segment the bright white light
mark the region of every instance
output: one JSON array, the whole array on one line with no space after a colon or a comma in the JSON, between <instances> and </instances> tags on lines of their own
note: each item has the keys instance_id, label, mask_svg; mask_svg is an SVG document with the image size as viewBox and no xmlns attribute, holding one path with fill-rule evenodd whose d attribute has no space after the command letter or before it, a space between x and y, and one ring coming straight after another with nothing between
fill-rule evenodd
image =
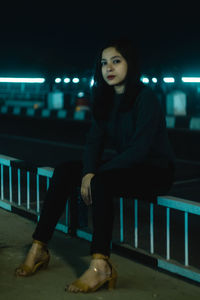
<instances>
[{"instance_id":1,"label":"bright white light","mask_svg":"<svg viewBox=\"0 0 200 300\"><path fill-rule=\"evenodd\" d=\"M72 80L69 78L65 78L64 81L66 83L68 83Z\"/></svg>"},{"instance_id":2,"label":"bright white light","mask_svg":"<svg viewBox=\"0 0 200 300\"><path fill-rule=\"evenodd\" d=\"M45 81L45 79L43 78L18 78L4 77L0 77L0 82L7 83L44 83Z\"/></svg>"},{"instance_id":3,"label":"bright white light","mask_svg":"<svg viewBox=\"0 0 200 300\"><path fill-rule=\"evenodd\" d=\"M196 83L200 82L200 77L182 77L182 81L185 82L192 83Z\"/></svg>"},{"instance_id":4,"label":"bright white light","mask_svg":"<svg viewBox=\"0 0 200 300\"><path fill-rule=\"evenodd\" d=\"M56 78L55 81L56 83L60 83L61 82L61 78Z\"/></svg>"},{"instance_id":5,"label":"bright white light","mask_svg":"<svg viewBox=\"0 0 200 300\"><path fill-rule=\"evenodd\" d=\"M83 96L85 95L84 92L79 92L78 95L79 98L85 97Z\"/></svg>"},{"instance_id":6,"label":"bright white light","mask_svg":"<svg viewBox=\"0 0 200 300\"><path fill-rule=\"evenodd\" d=\"M80 79L79 81L79 78L73 78L72 82L75 83L79 83Z\"/></svg>"},{"instance_id":7,"label":"bright white light","mask_svg":"<svg viewBox=\"0 0 200 300\"><path fill-rule=\"evenodd\" d=\"M152 78L152 82L155 83L157 83L157 78Z\"/></svg>"},{"instance_id":8,"label":"bright white light","mask_svg":"<svg viewBox=\"0 0 200 300\"><path fill-rule=\"evenodd\" d=\"M93 87L94 83L94 79L93 77L90 81L90 87Z\"/></svg>"},{"instance_id":9,"label":"bright white light","mask_svg":"<svg viewBox=\"0 0 200 300\"><path fill-rule=\"evenodd\" d=\"M163 80L165 83L174 83L175 81L176 80L172 77L164 77Z\"/></svg>"},{"instance_id":10,"label":"bright white light","mask_svg":"<svg viewBox=\"0 0 200 300\"><path fill-rule=\"evenodd\" d=\"M146 77L142 77L141 80L143 83L148 84L149 83L149 79Z\"/></svg>"}]
</instances>

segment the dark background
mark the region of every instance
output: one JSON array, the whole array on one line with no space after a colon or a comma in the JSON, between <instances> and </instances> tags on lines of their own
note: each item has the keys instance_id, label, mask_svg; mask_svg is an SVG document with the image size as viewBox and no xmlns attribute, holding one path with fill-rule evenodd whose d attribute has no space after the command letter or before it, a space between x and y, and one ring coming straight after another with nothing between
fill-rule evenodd
<instances>
[{"instance_id":1,"label":"dark background","mask_svg":"<svg viewBox=\"0 0 200 300\"><path fill-rule=\"evenodd\" d=\"M1 4L0 33L0 76L45 76L48 72L56 76L66 75L70 71L79 72L93 67L97 51L106 39L124 35L130 37L140 51L141 63L142 70L155 74L163 72L167 75L178 73L185 75L198 75L200 64L200 30L198 1L194 5L192 2L162 1L158 3L151 1L106 1L69 1L61 2L57 1L45 2L22 2Z\"/></svg>"}]
</instances>

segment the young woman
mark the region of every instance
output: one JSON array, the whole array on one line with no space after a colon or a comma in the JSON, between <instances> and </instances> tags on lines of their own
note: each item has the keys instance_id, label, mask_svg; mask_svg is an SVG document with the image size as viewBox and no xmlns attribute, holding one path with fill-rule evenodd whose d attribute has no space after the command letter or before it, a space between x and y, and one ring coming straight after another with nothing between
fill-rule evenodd
<instances>
[{"instance_id":1,"label":"young woman","mask_svg":"<svg viewBox=\"0 0 200 300\"><path fill-rule=\"evenodd\" d=\"M174 156L169 144L165 122L165 118L160 104L152 90L141 83L137 57L130 41L123 39L111 42L102 49L98 57L94 79L92 114L92 125L87 137L87 141L82 161L74 161L65 163L55 169L51 184L46 197L40 219L33 236L34 241L23 265L16 269L16 275L25 276L35 273L41 266L46 266L49 261L49 253L47 249L47 243L51 238L57 223L64 209L67 198L77 186L81 186L81 195L86 205L92 205L93 215L93 237L91 245L92 260L90 266L81 277L65 289L71 292L88 292L95 291L107 282L109 288L114 288L118 274L109 260L113 221L114 217L113 198L119 196L131 196L140 197L151 194L167 193L173 183L174 167ZM112 158L107 161L101 160L106 141L109 142L116 151Z\"/></svg>"}]
</instances>

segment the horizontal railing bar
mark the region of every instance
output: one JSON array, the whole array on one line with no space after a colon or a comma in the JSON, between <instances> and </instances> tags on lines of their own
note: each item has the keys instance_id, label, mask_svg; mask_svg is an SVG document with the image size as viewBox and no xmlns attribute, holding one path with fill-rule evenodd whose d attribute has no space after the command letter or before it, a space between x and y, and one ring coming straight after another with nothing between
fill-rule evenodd
<instances>
[{"instance_id":1,"label":"horizontal railing bar","mask_svg":"<svg viewBox=\"0 0 200 300\"><path fill-rule=\"evenodd\" d=\"M5 201L0 200L0 208L2 208L6 210L11 211L12 209L12 205L10 203L6 203Z\"/></svg>"},{"instance_id":2,"label":"horizontal railing bar","mask_svg":"<svg viewBox=\"0 0 200 300\"><path fill-rule=\"evenodd\" d=\"M58 230L62 232L67 234L68 232L68 226L64 225L60 223L59 222L56 226L56 230Z\"/></svg>"},{"instance_id":3,"label":"horizontal railing bar","mask_svg":"<svg viewBox=\"0 0 200 300\"><path fill-rule=\"evenodd\" d=\"M34 215L38 215L36 211L37 210L31 209L27 210L26 205L25 206L26 202L25 201L24 205L19 206L18 204L14 202L10 203L10 200L5 199L1 200L0 198L0 206L1 208L5 208L7 210L12 211L12 208L15 208L31 214Z\"/></svg>"},{"instance_id":4,"label":"horizontal railing bar","mask_svg":"<svg viewBox=\"0 0 200 300\"><path fill-rule=\"evenodd\" d=\"M158 259L158 267L175 274L181 275L182 276L200 283L200 273L195 272L187 268L187 269L183 267L175 265L175 264L164 261L165 260Z\"/></svg>"},{"instance_id":5,"label":"horizontal railing bar","mask_svg":"<svg viewBox=\"0 0 200 300\"><path fill-rule=\"evenodd\" d=\"M194 214L196 215L200 215L200 203L184 199L171 196L158 196L157 199L157 204L166 207L171 208L182 211Z\"/></svg>"},{"instance_id":6,"label":"horizontal railing bar","mask_svg":"<svg viewBox=\"0 0 200 300\"><path fill-rule=\"evenodd\" d=\"M90 233L88 233L82 230L78 229L76 233L77 235L77 237L82 238L89 241L90 243L92 240L92 234Z\"/></svg>"},{"instance_id":7,"label":"horizontal railing bar","mask_svg":"<svg viewBox=\"0 0 200 300\"><path fill-rule=\"evenodd\" d=\"M198 161L189 160L183 159L177 159L177 162L180 163L185 163L186 165L186 163L191 165L192 164L196 166L197 165L199 165L200 167L200 162Z\"/></svg>"},{"instance_id":8,"label":"horizontal railing bar","mask_svg":"<svg viewBox=\"0 0 200 300\"><path fill-rule=\"evenodd\" d=\"M189 179L180 181L176 181L172 184L174 185L189 184L189 183L200 182L200 178L192 178L194 179Z\"/></svg>"},{"instance_id":9,"label":"horizontal railing bar","mask_svg":"<svg viewBox=\"0 0 200 300\"><path fill-rule=\"evenodd\" d=\"M55 168L47 167L38 167L37 170L37 174L42 176L51 177L52 177L54 169Z\"/></svg>"},{"instance_id":10,"label":"horizontal railing bar","mask_svg":"<svg viewBox=\"0 0 200 300\"><path fill-rule=\"evenodd\" d=\"M0 164L1 164L5 166L11 166L11 162L14 161L21 161L19 159L4 155L1 154L0 157Z\"/></svg>"}]
</instances>

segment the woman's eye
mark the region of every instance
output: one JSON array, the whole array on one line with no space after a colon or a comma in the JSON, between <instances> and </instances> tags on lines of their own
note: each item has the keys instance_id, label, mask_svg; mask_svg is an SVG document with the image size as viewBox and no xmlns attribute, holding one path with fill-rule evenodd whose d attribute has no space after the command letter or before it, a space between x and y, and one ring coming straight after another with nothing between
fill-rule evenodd
<instances>
[{"instance_id":1,"label":"woman's eye","mask_svg":"<svg viewBox=\"0 0 200 300\"><path fill-rule=\"evenodd\" d=\"M102 66L106 65L106 61L102 61L101 64Z\"/></svg>"},{"instance_id":2,"label":"woman's eye","mask_svg":"<svg viewBox=\"0 0 200 300\"><path fill-rule=\"evenodd\" d=\"M113 63L116 64L120 63L120 59L117 59L113 60Z\"/></svg>"}]
</instances>

